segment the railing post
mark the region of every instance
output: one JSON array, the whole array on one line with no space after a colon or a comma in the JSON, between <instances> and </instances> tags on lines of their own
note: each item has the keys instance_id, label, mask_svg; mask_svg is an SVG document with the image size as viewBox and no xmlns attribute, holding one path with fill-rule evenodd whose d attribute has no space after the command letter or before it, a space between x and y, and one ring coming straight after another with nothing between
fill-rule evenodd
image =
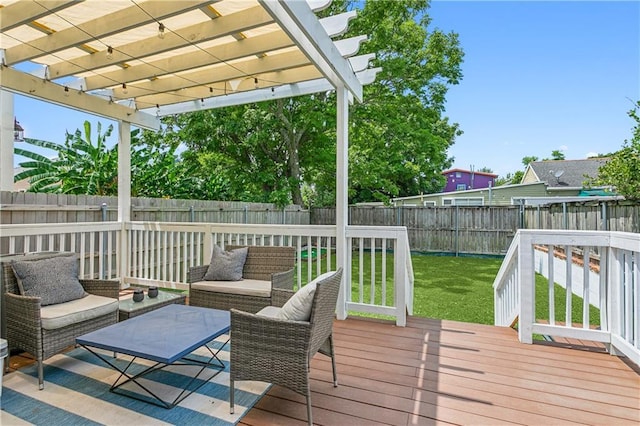
<instances>
[{"instance_id":1,"label":"railing post","mask_svg":"<svg viewBox=\"0 0 640 426\"><path fill-rule=\"evenodd\" d=\"M396 325L402 327L406 326L406 286L407 282L406 277L406 249L405 242L400 233L396 237L396 246L394 252L394 266L395 288Z\"/></svg>"},{"instance_id":2,"label":"railing post","mask_svg":"<svg viewBox=\"0 0 640 426\"><path fill-rule=\"evenodd\" d=\"M204 262L208 262L211 258L213 246L213 241L211 225L206 225L204 230L203 243L203 258Z\"/></svg>"},{"instance_id":3,"label":"railing post","mask_svg":"<svg viewBox=\"0 0 640 426\"><path fill-rule=\"evenodd\" d=\"M518 333L520 342L530 344L533 342L532 335L532 327L535 320L535 282L532 243L530 234L523 232L520 236L520 242L518 250L518 261L520 293L520 298L519 302L520 310L518 326Z\"/></svg>"},{"instance_id":4,"label":"railing post","mask_svg":"<svg viewBox=\"0 0 640 426\"><path fill-rule=\"evenodd\" d=\"M100 279L106 279L107 274L105 270L108 264L107 261L107 256L111 256L111 253L107 253L107 243L108 235L109 231L103 231L102 255L102 267L100 271ZM101 203L102 223L107 221L107 203Z\"/></svg>"},{"instance_id":5,"label":"railing post","mask_svg":"<svg viewBox=\"0 0 640 426\"><path fill-rule=\"evenodd\" d=\"M128 287L128 284L125 284L125 279L128 275L130 270L130 265L129 265L131 254L129 243L129 233L127 229L127 222L121 221L120 240L119 254L117 257L120 263L119 264L120 286L123 289Z\"/></svg>"}]
</instances>

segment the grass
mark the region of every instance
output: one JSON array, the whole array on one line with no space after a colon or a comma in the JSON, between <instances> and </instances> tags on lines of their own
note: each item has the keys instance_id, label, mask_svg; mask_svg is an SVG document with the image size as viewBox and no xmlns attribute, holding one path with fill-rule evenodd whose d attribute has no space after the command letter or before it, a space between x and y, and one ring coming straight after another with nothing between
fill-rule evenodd
<instances>
[{"instance_id":1,"label":"grass","mask_svg":"<svg viewBox=\"0 0 640 426\"><path fill-rule=\"evenodd\" d=\"M502 262L501 258L461 257L413 254L412 259L414 274L414 309L413 314L417 316L484 324L494 324L494 312L493 283ZM536 317L540 319L548 319L548 283L546 278L536 274ZM565 313L566 291L560 286L555 284L555 309L557 322L565 322ZM371 273L371 254L367 253L364 259L363 280L364 302L368 302ZM359 301L359 269L358 254L354 253L352 277L352 300ZM379 305L382 301L381 286L381 273L382 255L376 252L375 259L376 294L374 299ZM572 295L572 322L582 324L582 298ZM590 323L594 326L599 325L599 309L590 306ZM388 282L386 306L393 302L392 283ZM386 260L388 273L393 271L393 256L387 253ZM307 263L303 261L302 268L303 284L307 277ZM312 263L314 277L316 263ZM334 258L331 265L335 265Z\"/></svg>"}]
</instances>

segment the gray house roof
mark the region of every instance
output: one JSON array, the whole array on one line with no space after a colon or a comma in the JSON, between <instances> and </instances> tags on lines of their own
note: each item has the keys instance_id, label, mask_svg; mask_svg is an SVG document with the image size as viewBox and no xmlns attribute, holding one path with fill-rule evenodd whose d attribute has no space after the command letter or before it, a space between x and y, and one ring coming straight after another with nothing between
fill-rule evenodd
<instances>
[{"instance_id":1,"label":"gray house roof","mask_svg":"<svg viewBox=\"0 0 640 426\"><path fill-rule=\"evenodd\" d=\"M547 182L549 187L564 188L580 188L584 186L584 182L588 179L586 176L593 178L598 177L598 169L607 162L610 158L591 158L593 159L571 160L552 160L531 162L528 166L525 174L533 172L538 181Z\"/></svg>"}]
</instances>

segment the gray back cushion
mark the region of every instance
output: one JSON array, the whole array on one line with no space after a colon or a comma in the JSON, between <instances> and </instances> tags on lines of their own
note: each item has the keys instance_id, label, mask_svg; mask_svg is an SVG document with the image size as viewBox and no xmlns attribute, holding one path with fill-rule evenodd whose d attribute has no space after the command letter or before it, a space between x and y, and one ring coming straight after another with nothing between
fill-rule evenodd
<instances>
[{"instance_id":1,"label":"gray back cushion","mask_svg":"<svg viewBox=\"0 0 640 426\"><path fill-rule=\"evenodd\" d=\"M247 258L248 248L246 247L241 248L230 251L224 251L219 246L214 245L210 264L204 277L204 280L211 281L237 281L242 280L242 276L243 268Z\"/></svg>"},{"instance_id":2,"label":"gray back cushion","mask_svg":"<svg viewBox=\"0 0 640 426\"><path fill-rule=\"evenodd\" d=\"M11 265L16 276L21 294L25 296L40 297L42 306L56 304L78 299L83 297L87 294L78 279L78 260L75 256L62 256L48 259L25 261L12 261Z\"/></svg>"}]
</instances>

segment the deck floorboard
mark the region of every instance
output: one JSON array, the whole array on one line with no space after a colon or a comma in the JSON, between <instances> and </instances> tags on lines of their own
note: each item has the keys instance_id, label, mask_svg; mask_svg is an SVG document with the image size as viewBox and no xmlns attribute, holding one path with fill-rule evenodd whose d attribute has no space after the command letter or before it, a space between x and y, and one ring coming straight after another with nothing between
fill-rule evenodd
<instances>
[{"instance_id":1,"label":"deck floorboard","mask_svg":"<svg viewBox=\"0 0 640 426\"><path fill-rule=\"evenodd\" d=\"M513 329L478 324L410 317L406 327L398 327L387 321L351 318L335 322L334 333L339 387L332 387L331 365L328 358L317 354L311 362L311 383L314 423L320 425L369 425L530 424L581 424L636 425L640 423L640 376L639 371L620 358L604 353L602 344L583 341L539 342L529 345L520 344ZM275 385L242 420L242 425L298 425L306 423L306 406L304 397Z\"/></svg>"}]
</instances>

